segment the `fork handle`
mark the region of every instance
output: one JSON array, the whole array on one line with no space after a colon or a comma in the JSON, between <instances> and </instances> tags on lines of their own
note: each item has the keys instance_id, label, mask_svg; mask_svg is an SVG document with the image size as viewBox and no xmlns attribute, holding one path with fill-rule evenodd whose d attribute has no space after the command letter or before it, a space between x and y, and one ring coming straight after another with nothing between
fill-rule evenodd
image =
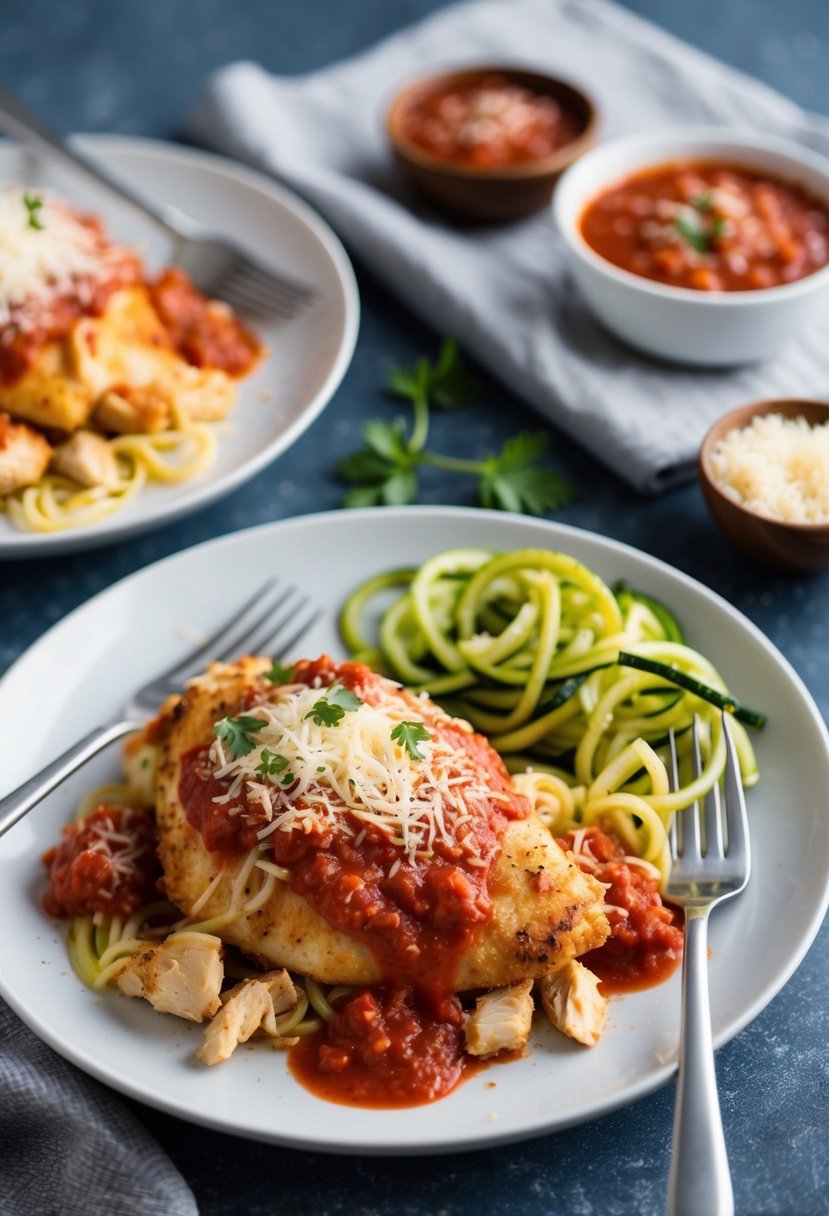
<instances>
[{"instance_id":1,"label":"fork handle","mask_svg":"<svg viewBox=\"0 0 829 1216\"><path fill-rule=\"evenodd\" d=\"M125 720L105 727L96 728L29 780L0 800L0 837L69 776L110 743L140 728L140 723Z\"/></svg>"},{"instance_id":2,"label":"fork handle","mask_svg":"<svg viewBox=\"0 0 829 1216\"><path fill-rule=\"evenodd\" d=\"M188 218L171 206L158 203L136 188L127 185L117 176L84 152L74 148L53 129L34 114L11 92L0 85L0 129L10 136L42 149L95 179L100 184L149 216L176 242L187 236Z\"/></svg>"},{"instance_id":3,"label":"fork handle","mask_svg":"<svg viewBox=\"0 0 829 1216\"><path fill-rule=\"evenodd\" d=\"M686 907L686 930L682 977L683 992L678 1084L674 1119L672 1152L668 1189L667 1216L734 1216L734 1200L718 1098L712 1039L708 985L707 928L708 908Z\"/></svg>"}]
</instances>

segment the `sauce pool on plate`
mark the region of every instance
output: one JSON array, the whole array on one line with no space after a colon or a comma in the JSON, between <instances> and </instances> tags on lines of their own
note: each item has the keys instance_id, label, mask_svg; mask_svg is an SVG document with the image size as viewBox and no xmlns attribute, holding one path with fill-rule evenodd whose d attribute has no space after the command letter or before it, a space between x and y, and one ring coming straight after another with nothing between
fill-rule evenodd
<instances>
[{"instance_id":1,"label":"sauce pool on plate","mask_svg":"<svg viewBox=\"0 0 829 1216\"><path fill-rule=\"evenodd\" d=\"M796 184L779 180L752 168L708 161L683 161L646 169L601 192L584 210L580 224L581 234L589 247L612 264L640 276L668 285L703 291L749 291L785 285L806 277L829 263L829 208Z\"/></svg>"}]
</instances>

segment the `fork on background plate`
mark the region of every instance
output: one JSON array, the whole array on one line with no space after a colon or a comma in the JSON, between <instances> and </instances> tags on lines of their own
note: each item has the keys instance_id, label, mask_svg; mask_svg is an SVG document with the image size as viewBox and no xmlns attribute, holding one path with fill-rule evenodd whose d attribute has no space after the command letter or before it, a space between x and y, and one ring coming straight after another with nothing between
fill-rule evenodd
<instances>
[{"instance_id":1,"label":"fork on background plate","mask_svg":"<svg viewBox=\"0 0 829 1216\"><path fill-rule=\"evenodd\" d=\"M75 149L57 133L30 111L8 90L0 86L0 130L69 163L141 211L167 234L173 245L171 260L185 271L199 290L208 295L222 300L241 312L274 316L282 320L290 320L316 301L318 293L313 287L269 266L226 236L209 231L170 204L160 204L124 181L86 153Z\"/></svg>"},{"instance_id":2,"label":"fork on background plate","mask_svg":"<svg viewBox=\"0 0 829 1216\"><path fill-rule=\"evenodd\" d=\"M25 783L0 800L0 837L65 779L112 742L140 729L148 719L156 714L162 702L172 693L180 693L189 679L200 673L210 660L228 661L247 653L260 653L264 649L278 659L287 656L300 639L319 619L322 610L312 607L310 598L292 585L270 580L232 614L230 619L198 648L135 692L125 707L121 720L108 726L96 728Z\"/></svg>"},{"instance_id":3,"label":"fork on background plate","mask_svg":"<svg viewBox=\"0 0 829 1216\"><path fill-rule=\"evenodd\" d=\"M708 985L707 915L715 905L742 892L749 879L751 862L748 823L738 760L726 712L721 716L726 756L723 790L716 783L705 797L701 819L699 801L674 816L670 831L671 871L664 895L667 902L683 907L685 922L685 944L682 969L682 1008L677 1089L666 1216L734 1216L734 1200L717 1092ZM695 717L692 737L694 777L702 771L698 722ZM677 789L678 779L675 738L670 732L671 786Z\"/></svg>"}]
</instances>

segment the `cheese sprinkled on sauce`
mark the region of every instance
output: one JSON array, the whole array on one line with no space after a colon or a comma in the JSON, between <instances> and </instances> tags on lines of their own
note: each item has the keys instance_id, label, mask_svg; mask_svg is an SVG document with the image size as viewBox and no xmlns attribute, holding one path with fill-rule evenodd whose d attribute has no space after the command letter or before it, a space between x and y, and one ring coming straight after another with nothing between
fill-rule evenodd
<instances>
[{"instance_id":1,"label":"cheese sprinkled on sauce","mask_svg":"<svg viewBox=\"0 0 829 1216\"><path fill-rule=\"evenodd\" d=\"M716 446L711 456L711 468L718 486L728 496L747 509L769 518L797 524L819 524L829 522L829 423L812 426L802 417L789 419L776 414L754 417L749 427L729 432Z\"/></svg>"},{"instance_id":2,"label":"cheese sprinkled on sauce","mask_svg":"<svg viewBox=\"0 0 829 1216\"><path fill-rule=\"evenodd\" d=\"M430 738L418 744L422 759L416 759L390 736L397 723L417 719L412 707L390 682L378 692L377 704L364 704L346 713L335 726L319 725L308 715L320 698L320 690L301 685L283 686L274 702L252 708L249 715L262 719L263 727L255 732L256 746L244 756L231 759L218 739L211 745L210 756L214 777L228 786L214 801L229 804L243 796L263 809L266 822L257 835L263 843L274 831L310 831L332 827L359 840L362 830L354 822L381 830L410 859L431 856L437 839L458 847L472 859L479 853L469 826L475 802L485 804L506 799L484 782L480 769L466 751L430 728ZM274 752L288 762L271 777L258 770Z\"/></svg>"},{"instance_id":3,"label":"cheese sprinkled on sauce","mask_svg":"<svg viewBox=\"0 0 829 1216\"><path fill-rule=\"evenodd\" d=\"M25 188L17 183L0 188L0 328L12 324L21 332L33 328L55 296L74 294L83 301L84 294L90 294L90 285L105 276L113 261L120 261L126 253L123 249L109 243L94 223L86 223L68 207L54 198L50 192Z\"/></svg>"}]
</instances>

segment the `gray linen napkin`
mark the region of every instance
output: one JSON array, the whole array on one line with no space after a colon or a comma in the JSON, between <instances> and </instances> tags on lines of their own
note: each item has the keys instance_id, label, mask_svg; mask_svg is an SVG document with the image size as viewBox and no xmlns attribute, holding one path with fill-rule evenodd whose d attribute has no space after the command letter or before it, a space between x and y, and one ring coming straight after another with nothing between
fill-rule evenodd
<instances>
[{"instance_id":1,"label":"gray linen napkin","mask_svg":"<svg viewBox=\"0 0 829 1216\"><path fill-rule=\"evenodd\" d=\"M191 1191L161 1148L108 1089L75 1069L34 1036L0 1000L0 1211L5 1216L197 1216L197 1207Z\"/></svg>"},{"instance_id":2,"label":"gray linen napkin","mask_svg":"<svg viewBox=\"0 0 829 1216\"><path fill-rule=\"evenodd\" d=\"M701 53L604 0L483 0L444 10L356 58L309 76L277 79L253 63L232 64L214 76L188 123L193 138L273 173L309 199L385 285L437 330L454 335L501 380L642 492L658 492L691 475L701 437L712 421L734 405L763 397L818 394L829 390L829 345L823 324L814 328L772 361L725 372L676 369L641 358L619 345L594 322L564 271L562 250L546 213L515 226L466 232L449 225L409 195L394 170L383 132L383 115L394 92L410 78L444 66L485 61L520 63L583 83L599 101L605 137L678 124L727 124L784 135L829 154L829 120L811 116L772 90Z\"/></svg>"}]
</instances>

